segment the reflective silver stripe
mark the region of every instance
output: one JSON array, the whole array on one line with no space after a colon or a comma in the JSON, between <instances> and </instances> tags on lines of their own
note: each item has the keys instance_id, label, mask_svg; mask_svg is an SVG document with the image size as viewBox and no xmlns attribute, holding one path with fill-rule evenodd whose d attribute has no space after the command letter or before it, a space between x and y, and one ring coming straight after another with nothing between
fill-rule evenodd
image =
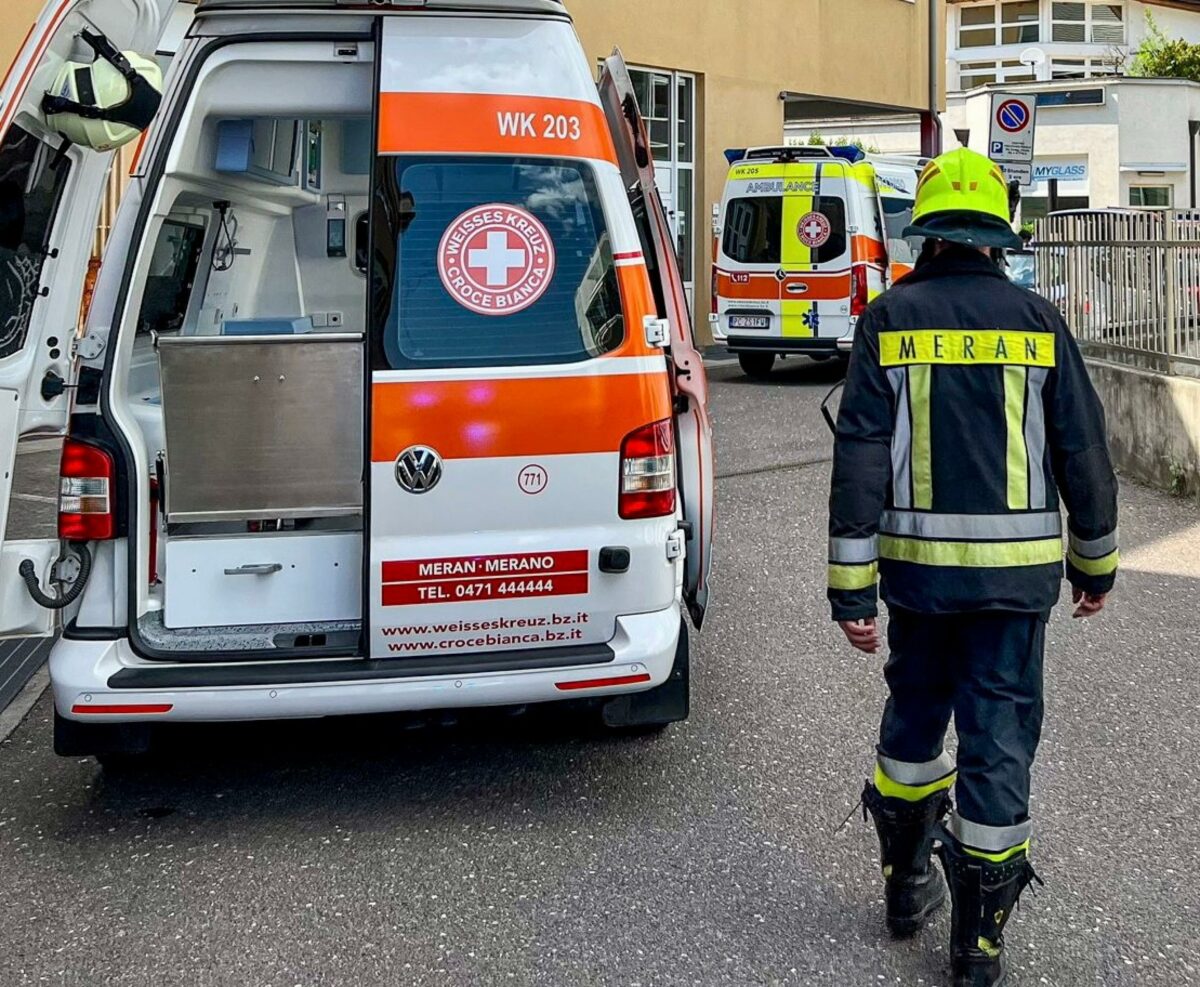
<instances>
[{"instance_id":1,"label":"reflective silver stripe","mask_svg":"<svg viewBox=\"0 0 1200 987\"><path fill-rule=\"evenodd\" d=\"M877 759L879 766L887 778L901 785L916 786L928 785L946 777L955 771L955 761L948 753L944 752L937 759L923 763L913 763L898 761L880 754Z\"/></svg>"},{"instance_id":2,"label":"reflective silver stripe","mask_svg":"<svg viewBox=\"0 0 1200 987\"><path fill-rule=\"evenodd\" d=\"M1043 390L1048 374L1048 369L1043 367L1030 367L1027 372L1027 389L1025 434L1028 462L1029 508L1035 510L1044 510L1047 506L1047 496L1045 466L1045 417L1043 399Z\"/></svg>"},{"instance_id":3,"label":"reflective silver stripe","mask_svg":"<svg viewBox=\"0 0 1200 987\"><path fill-rule=\"evenodd\" d=\"M888 369L887 376L896 397L896 414L891 451L893 479L893 503L899 508L912 508L911 457L912 431L906 367Z\"/></svg>"},{"instance_id":4,"label":"reflective silver stripe","mask_svg":"<svg viewBox=\"0 0 1200 987\"><path fill-rule=\"evenodd\" d=\"M1072 531L1069 535L1070 548L1080 557L1094 559L1100 559L1111 554L1119 548L1119 532L1115 530L1110 534L1099 539L1089 540L1084 540L1077 537Z\"/></svg>"},{"instance_id":5,"label":"reflective silver stripe","mask_svg":"<svg viewBox=\"0 0 1200 987\"><path fill-rule=\"evenodd\" d=\"M864 538L829 538L829 562L837 564L857 565L876 561L878 557L878 536L871 536Z\"/></svg>"},{"instance_id":6,"label":"reflective silver stripe","mask_svg":"<svg viewBox=\"0 0 1200 987\"><path fill-rule=\"evenodd\" d=\"M962 844L973 849L989 853L1000 853L1018 846L1030 839L1032 832L1032 822L1027 822L1009 827L996 827L979 824L963 819L956 811L951 814L949 829L951 834Z\"/></svg>"},{"instance_id":7,"label":"reflective silver stripe","mask_svg":"<svg viewBox=\"0 0 1200 987\"><path fill-rule=\"evenodd\" d=\"M981 515L925 513L888 510L881 515L880 529L884 534L922 539L1013 541L1043 539L1061 536L1062 531L1060 515L1056 512L1028 514Z\"/></svg>"}]
</instances>

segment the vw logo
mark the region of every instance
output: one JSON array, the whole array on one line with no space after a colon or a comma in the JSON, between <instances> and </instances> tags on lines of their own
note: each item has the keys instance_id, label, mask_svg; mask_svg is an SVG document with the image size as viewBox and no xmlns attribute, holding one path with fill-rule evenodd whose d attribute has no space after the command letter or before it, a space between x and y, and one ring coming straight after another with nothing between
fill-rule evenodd
<instances>
[{"instance_id":1,"label":"vw logo","mask_svg":"<svg viewBox=\"0 0 1200 987\"><path fill-rule=\"evenodd\" d=\"M395 472L397 483L406 491L413 494L424 494L436 487L442 477L443 471L442 459L436 451L426 446L413 446L401 452L396 463Z\"/></svg>"}]
</instances>

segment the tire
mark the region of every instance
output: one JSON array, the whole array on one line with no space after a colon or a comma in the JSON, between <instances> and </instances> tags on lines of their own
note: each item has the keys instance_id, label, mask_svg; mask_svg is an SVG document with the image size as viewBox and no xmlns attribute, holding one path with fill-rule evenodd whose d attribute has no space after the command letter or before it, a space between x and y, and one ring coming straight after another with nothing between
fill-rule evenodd
<instances>
[{"instance_id":1,"label":"tire","mask_svg":"<svg viewBox=\"0 0 1200 987\"><path fill-rule=\"evenodd\" d=\"M690 714L690 644L688 626L681 619L679 640L671 673L664 684L648 691L620 696L607 701L601 708L601 718L605 727L628 734L650 734L660 732L671 724L687 720Z\"/></svg>"},{"instance_id":2,"label":"tire","mask_svg":"<svg viewBox=\"0 0 1200 987\"><path fill-rule=\"evenodd\" d=\"M765 380L769 378L776 360L776 355L772 353L755 353L738 353L738 359L743 372L748 376L757 380Z\"/></svg>"}]
</instances>

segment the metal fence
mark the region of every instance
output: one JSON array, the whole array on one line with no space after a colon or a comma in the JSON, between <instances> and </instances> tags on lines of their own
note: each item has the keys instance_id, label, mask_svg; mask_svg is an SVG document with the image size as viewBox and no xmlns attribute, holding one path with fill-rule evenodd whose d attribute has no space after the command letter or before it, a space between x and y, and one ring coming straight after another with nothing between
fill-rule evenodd
<instances>
[{"instance_id":1,"label":"metal fence","mask_svg":"<svg viewBox=\"0 0 1200 987\"><path fill-rule=\"evenodd\" d=\"M1037 290L1060 309L1087 354L1163 372L1200 375L1200 211L1097 211L1054 215L1038 222L1035 237Z\"/></svg>"}]
</instances>

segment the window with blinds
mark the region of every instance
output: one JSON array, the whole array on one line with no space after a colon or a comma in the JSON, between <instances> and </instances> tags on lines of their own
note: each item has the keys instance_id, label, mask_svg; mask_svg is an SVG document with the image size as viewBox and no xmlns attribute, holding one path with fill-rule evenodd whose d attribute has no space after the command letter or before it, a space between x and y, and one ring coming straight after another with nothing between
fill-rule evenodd
<instances>
[{"instance_id":1,"label":"window with blinds","mask_svg":"<svg viewBox=\"0 0 1200 987\"><path fill-rule=\"evenodd\" d=\"M1051 3L1051 41L1067 43L1123 44L1125 40L1124 4L1120 2L1112 3L1084 2L1059 2Z\"/></svg>"}]
</instances>

